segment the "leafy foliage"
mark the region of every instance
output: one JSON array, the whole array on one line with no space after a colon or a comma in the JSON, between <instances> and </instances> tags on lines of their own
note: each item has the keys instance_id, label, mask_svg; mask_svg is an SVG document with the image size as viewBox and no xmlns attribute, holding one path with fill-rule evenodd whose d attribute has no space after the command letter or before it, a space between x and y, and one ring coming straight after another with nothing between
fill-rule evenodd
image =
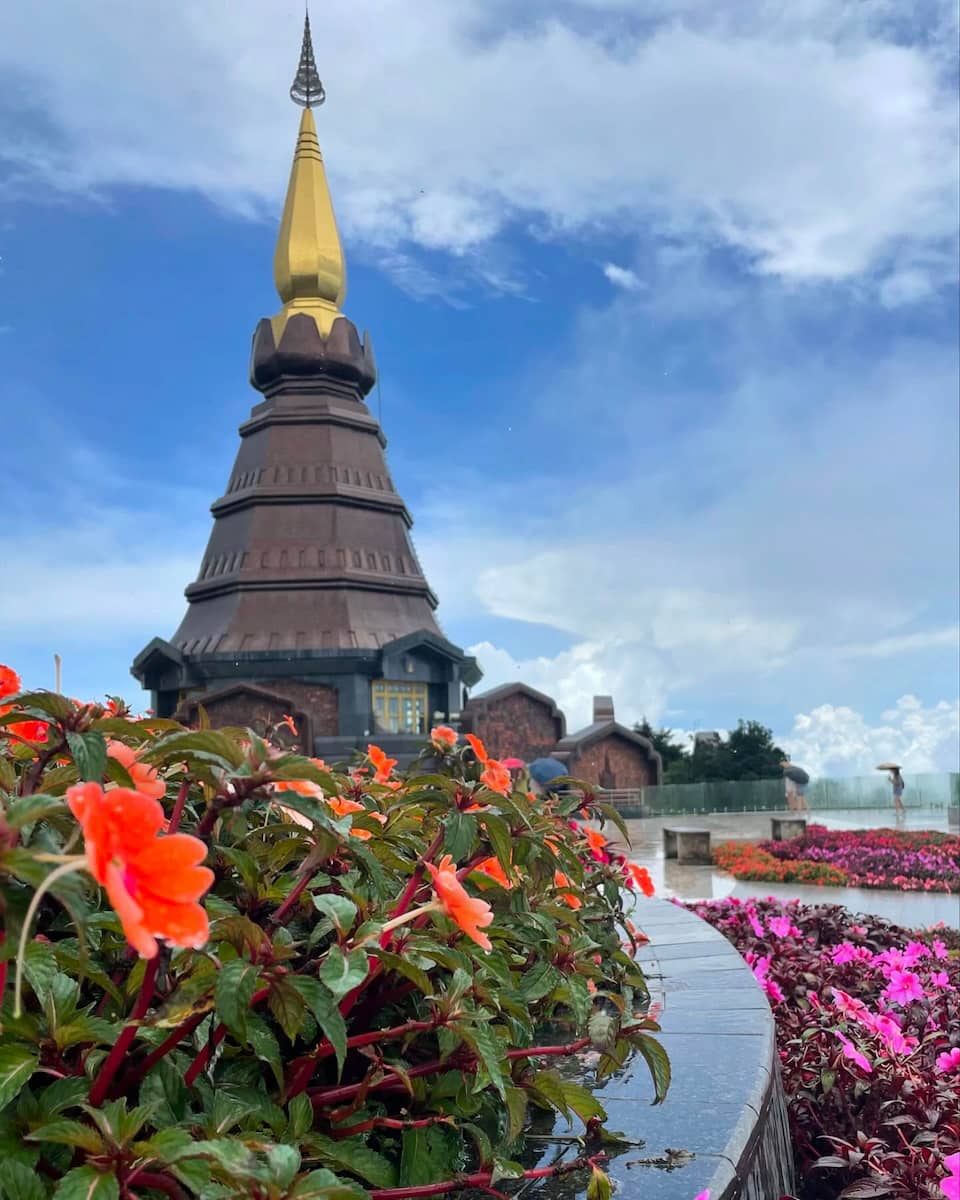
<instances>
[{"instance_id":1,"label":"leafy foliage","mask_svg":"<svg viewBox=\"0 0 960 1200\"><path fill-rule=\"evenodd\" d=\"M960 1151L960 1049L960 985L960 932L943 928L913 933L877 918L854 915L841 906L729 900L687 905L723 933L747 959L771 998L802 1200L850 1200L885 1197L889 1200L942 1200L946 1159Z\"/></svg>"},{"instance_id":2,"label":"leafy foliage","mask_svg":"<svg viewBox=\"0 0 960 1200\"><path fill-rule=\"evenodd\" d=\"M397 778L382 755L336 767L282 750L247 729L188 730L170 721L135 717L120 703L81 704L46 692L6 696L0 712L0 1194L39 1200L194 1197L204 1200L399 1200L417 1186L449 1180L481 1186L525 1173L511 1161L530 1108L548 1109L587 1126L581 1183L601 1195L600 1105L589 1091L548 1069L551 1059L599 1049L600 1071L610 1073L636 1048L650 1065L659 1099L669 1083L669 1065L650 1020L633 1015L647 988L623 936L634 877L601 835L571 819L577 801L490 790L498 773L442 739L427 747L406 778ZM115 786L160 798L167 826L156 836L159 848L185 833L202 840L214 882L202 900L210 938L200 946L172 934L154 958L140 959L124 937L130 921L85 872L73 787L82 781L102 798ZM112 864L114 887L126 887L123 861ZM602 1044L595 1046L590 1030L602 1026Z\"/></svg>"},{"instance_id":3,"label":"leafy foliage","mask_svg":"<svg viewBox=\"0 0 960 1200\"><path fill-rule=\"evenodd\" d=\"M721 781L746 781L783 778L781 764L786 757L784 752L773 740L772 731L760 722L741 719L726 739L714 743L704 740L697 741L691 751L674 741L673 731L663 728L655 731L646 719L635 727L637 733L649 738L660 753L663 761L665 783L682 784Z\"/></svg>"}]
</instances>

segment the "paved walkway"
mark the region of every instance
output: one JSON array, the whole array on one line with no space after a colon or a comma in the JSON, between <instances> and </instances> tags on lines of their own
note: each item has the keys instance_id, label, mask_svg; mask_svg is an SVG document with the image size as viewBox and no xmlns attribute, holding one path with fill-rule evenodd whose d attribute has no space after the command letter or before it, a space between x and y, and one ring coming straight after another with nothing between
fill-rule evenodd
<instances>
[{"instance_id":1,"label":"paved walkway","mask_svg":"<svg viewBox=\"0 0 960 1200\"><path fill-rule=\"evenodd\" d=\"M630 820L626 822L632 844L631 859L647 867L657 888L657 896L667 899L699 900L735 896L744 898L771 896L811 903L840 903L855 911L880 916L908 927L924 927L941 921L960 928L960 897L936 893L904 893L895 891L739 881L712 867L679 865L663 858L662 831L665 824L688 825L710 829L714 844L726 840L760 840L771 837L770 817L793 815L770 812ZM894 827L893 814L889 809L811 812L807 820L835 829L854 829ZM905 829L947 831L946 810L908 810Z\"/></svg>"}]
</instances>

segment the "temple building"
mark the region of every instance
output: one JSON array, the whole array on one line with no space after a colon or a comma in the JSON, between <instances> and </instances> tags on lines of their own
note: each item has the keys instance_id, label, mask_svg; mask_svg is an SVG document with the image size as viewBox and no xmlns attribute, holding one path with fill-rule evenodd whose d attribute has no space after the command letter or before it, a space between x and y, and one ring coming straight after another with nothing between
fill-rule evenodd
<instances>
[{"instance_id":1,"label":"temple building","mask_svg":"<svg viewBox=\"0 0 960 1200\"><path fill-rule=\"evenodd\" d=\"M239 428L240 444L226 490L212 505L213 526L197 578L186 588L187 612L171 639L155 638L135 657L131 672L151 694L154 713L195 724L202 708L213 726L241 725L282 738L305 752L339 762L374 741L404 765L419 751L432 724L446 723L483 737L498 757L555 757L593 786L630 789L660 782L660 760L651 744L614 720L612 701L598 697L591 726L570 736L555 702L523 684L512 684L469 699L482 674L475 660L446 638L436 620L437 599L424 576L410 538L411 516L393 484L385 458L386 439L364 400L377 380L372 344L343 313L347 272L312 111L326 98L314 60L308 16L291 98L303 108L274 259L274 279L282 306L274 316L260 320L253 337L249 379L261 397ZM280 723L289 713L298 733Z\"/></svg>"},{"instance_id":2,"label":"temple building","mask_svg":"<svg viewBox=\"0 0 960 1200\"><path fill-rule=\"evenodd\" d=\"M324 101L306 18L299 68L290 95L303 109L274 259L274 280L283 306L275 316L260 321L253 338L249 379L262 398L240 426L240 447L224 493L212 506L214 524L197 578L186 588L187 613L169 641L155 637L136 657L131 672L151 694L155 713L194 721L201 703L213 725L239 724L266 729L289 712L297 725L301 749L332 758L346 757L373 737L391 753L412 754L433 722L457 720L468 688L481 678L476 662L444 637L435 617L437 599L425 579L410 538L412 520L386 466L384 435L364 401L377 379L372 344L342 312L346 289L345 263L312 110Z\"/></svg>"}]
</instances>

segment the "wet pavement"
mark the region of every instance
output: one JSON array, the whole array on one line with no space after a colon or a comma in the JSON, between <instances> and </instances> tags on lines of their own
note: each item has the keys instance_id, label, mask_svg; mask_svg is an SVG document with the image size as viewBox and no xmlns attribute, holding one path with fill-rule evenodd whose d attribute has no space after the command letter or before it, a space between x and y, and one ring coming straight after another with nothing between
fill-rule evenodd
<instances>
[{"instance_id":1,"label":"wet pavement","mask_svg":"<svg viewBox=\"0 0 960 1200\"><path fill-rule=\"evenodd\" d=\"M960 896L937 893L916 893L882 890L739 881L711 866L682 865L663 857L662 831L665 824L710 829L713 844L728 840L756 841L770 838L772 817L789 817L797 814L764 812L739 814L731 813L628 820L626 824L632 841L631 858L649 869L660 898L690 900L776 896L782 899L797 899L804 903L839 903L854 911L879 916L914 929L942 922L960 928ZM896 826L890 809L819 811L806 814L808 821L834 829L899 828L948 832L946 810L908 810L905 821Z\"/></svg>"}]
</instances>

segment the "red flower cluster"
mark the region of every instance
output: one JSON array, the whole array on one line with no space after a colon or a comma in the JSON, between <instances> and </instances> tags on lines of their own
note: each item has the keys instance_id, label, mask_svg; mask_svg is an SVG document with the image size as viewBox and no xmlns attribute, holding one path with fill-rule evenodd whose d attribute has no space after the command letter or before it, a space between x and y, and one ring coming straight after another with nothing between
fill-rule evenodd
<instances>
[{"instance_id":1,"label":"red flower cluster","mask_svg":"<svg viewBox=\"0 0 960 1200\"><path fill-rule=\"evenodd\" d=\"M40 720L29 720L0 726L0 734L5 730L23 741L35 743L47 742L48 724ZM8 666L0 664L0 700L21 691L22 687L20 678L14 670ZM10 711L12 706L0 706L0 717Z\"/></svg>"},{"instance_id":2,"label":"red flower cluster","mask_svg":"<svg viewBox=\"0 0 960 1200\"><path fill-rule=\"evenodd\" d=\"M715 847L713 854L714 863L722 869L728 871L738 879L768 882L791 882L833 886L845 886L848 882L848 876L843 870L828 864L811 862L792 858L778 858L756 844L747 842L725 842Z\"/></svg>"}]
</instances>

